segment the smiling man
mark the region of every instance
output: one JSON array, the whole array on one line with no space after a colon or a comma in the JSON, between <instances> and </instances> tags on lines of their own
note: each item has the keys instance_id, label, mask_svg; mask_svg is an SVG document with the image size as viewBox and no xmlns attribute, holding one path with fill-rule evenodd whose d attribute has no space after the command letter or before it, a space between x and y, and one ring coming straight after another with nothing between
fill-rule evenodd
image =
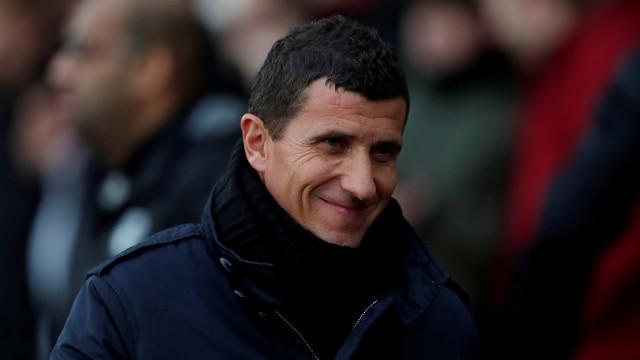
<instances>
[{"instance_id":1,"label":"smiling man","mask_svg":"<svg viewBox=\"0 0 640 360\"><path fill-rule=\"evenodd\" d=\"M396 177L396 160L401 146L403 129L406 116L406 101L402 98L373 102L358 94L339 89L325 77L312 81L305 94L306 100L302 110L289 123L283 133L270 136L265 123L256 115L246 114L242 121L247 156L253 168L257 170L268 191L295 221L323 240L338 245L358 247L369 227L386 206L394 189Z\"/></svg>"},{"instance_id":2,"label":"smiling man","mask_svg":"<svg viewBox=\"0 0 640 360\"><path fill-rule=\"evenodd\" d=\"M225 174L214 187L201 222L168 229L127 250L90 272L50 358L54 359L402 359L480 359L476 325L464 297L405 220L396 201L391 198L396 183L396 166L409 106L407 84L394 52L374 31L344 17L334 16L294 28L273 46L252 87L248 111L239 122L242 133Z\"/></svg>"}]
</instances>

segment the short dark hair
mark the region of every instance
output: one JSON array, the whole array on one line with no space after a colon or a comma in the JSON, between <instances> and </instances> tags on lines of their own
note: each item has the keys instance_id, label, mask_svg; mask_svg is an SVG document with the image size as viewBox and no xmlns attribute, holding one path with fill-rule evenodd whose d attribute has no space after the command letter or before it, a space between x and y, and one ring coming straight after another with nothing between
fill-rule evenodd
<instances>
[{"instance_id":1,"label":"short dark hair","mask_svg":"<svg viewBox=\"0 0 640 360\"><path fill-rule=\"evenodd\" d=\"M334 15L323 19L307 23L294 28L283 38L275 42L268 54L252 85L249 103L249 112L261 118L272 137L278 139L284 131L289 120L294 117L304 104L304 92L312 82L323 77L327 77L327 82L345 90L357 93L372 101L380 101L401 98L405 100L407 112L409 108L409 96L406 78L399 64L397 54L390 44L381 39L377 31L342 15Z\"/></svg>"}]
</instances>

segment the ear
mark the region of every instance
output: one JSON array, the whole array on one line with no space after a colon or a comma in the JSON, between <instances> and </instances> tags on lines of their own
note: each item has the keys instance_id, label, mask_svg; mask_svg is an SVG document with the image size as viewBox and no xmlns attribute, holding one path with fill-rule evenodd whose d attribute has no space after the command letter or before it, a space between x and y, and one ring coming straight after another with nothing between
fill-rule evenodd
<instances>
[{"instance_id":1,"label":"ear","mask_svg":"<svg viewBox=\"0 0 640 360\"><path fill-rule=\"evenodd\" d=\"M270 136L261 118L252 114L248 113L241 118L241 127L245 151L246 156L251 166L260 174L265 171L267 162L267 148L268 144L271 140Z\"/></svg>"}]
</instances>

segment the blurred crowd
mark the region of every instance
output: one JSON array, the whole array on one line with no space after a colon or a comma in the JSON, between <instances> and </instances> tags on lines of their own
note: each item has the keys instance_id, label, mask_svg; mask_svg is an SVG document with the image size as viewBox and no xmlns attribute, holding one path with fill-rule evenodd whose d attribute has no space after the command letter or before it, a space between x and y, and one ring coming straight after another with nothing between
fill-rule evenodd
<instances>
[{"instance_id":1,"label":"blurred crowd","mask_svg":"<svg viewBox=\"0 0 640 360\"><path fill-rule=\"evenodd\" d=\"M253 78L273 42L297 24L339 12L376 28L397 50L409 80L411 103L399 164L396 194L405 214L452 277L470 297L488 359L640 359L640 208L638 204L640 123L640 2L633 0L19 0L0 0L0 257L0 359L46 359L87 270L156 231L180 223L198 221L209 192L239 134L239 123Z\"/></svg>"}]
</instances>

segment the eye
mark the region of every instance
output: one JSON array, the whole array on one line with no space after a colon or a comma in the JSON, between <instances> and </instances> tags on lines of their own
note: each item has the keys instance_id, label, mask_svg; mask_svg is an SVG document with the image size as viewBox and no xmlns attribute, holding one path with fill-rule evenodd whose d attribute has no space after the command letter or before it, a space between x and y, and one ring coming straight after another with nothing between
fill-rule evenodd
<instances>
[{"instance_id":1,"label":"eye","mask_svg":"<svg viewBox=\"0 0 640 360\"><path fill-rule=\"evenodd\" d=\"M321 140L320 147L324 153L334 155L340 154L344 152L348 145L345 138L333 136L329 136Z\"/></svg>"},{"instance_id":2,"label":"eye","mask_svg":"<svg viewBox=\"0 0 640 360\"><path fill-rule=\"evenodd\" d=\"M341 145L342 141L341 139L333 137L334 138L328 138L324 140L325 143L331 147L337 147Z\"/></svg>"},{"instance_id":3,"label":"eye","mask_svg":"<svg viewBox=\"0 0 640 360\"><path fill-rule=\"evenodd\" d=\"M397 157L399 151L396 147L390 146L377 146L371 149L371 153L378 161L383 162L391 161Z\"/></svg>"}]
</instances>

